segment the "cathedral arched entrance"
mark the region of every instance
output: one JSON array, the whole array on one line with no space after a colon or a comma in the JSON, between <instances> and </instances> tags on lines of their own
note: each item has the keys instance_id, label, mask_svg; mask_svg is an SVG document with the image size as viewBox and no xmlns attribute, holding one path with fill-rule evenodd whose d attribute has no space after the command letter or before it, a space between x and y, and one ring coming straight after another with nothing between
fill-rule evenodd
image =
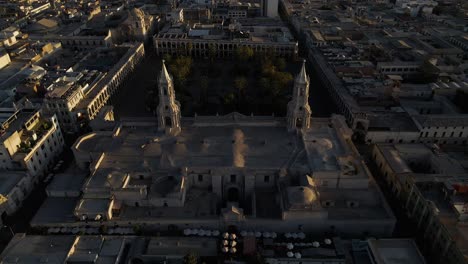
<instances>
[{"instance_id":1,"label":"cathedral arched entrance","mask_svg":"<svg viewBox=\"0 0 468 264\"><path fill-rule=\"evenodd\" d=\"M172 126L171 117L165 117L164 122L165 122L165 126L171 127Z\"/></svg>"},{"instance_id":2,"label":"cathedral arched entrance","mask_svg":"<svg viewBox=\"0 0 468 264\"><path fill-rule=\"evenodd\" d=\"M356 129L359 130L364 130L362 131L366 130L366 128L363 122L359 122L359 120L356 124Z\"/></svg>"},{"instance_id":3,"label":"cathedral arched entrance","mask_svg":"<svg viewBox=\"0 0 468 264\"><path fill-rule=\"evenodd\" d=\"M229 187L227 191L227 201L230 202L239 202L239 189L236 187Z\"/></svg>"},{"instance_id":4,"label":"cathedral arched entrance","mask_svg":"<svg viewBox=\"0 0 468 264\"><path fill-rule=\"evenodd\" d=\"M296 121L296 128L302 128L303 124L301 123L303 122L301 118L297 118Z\"/></svg>"}]
</instances>

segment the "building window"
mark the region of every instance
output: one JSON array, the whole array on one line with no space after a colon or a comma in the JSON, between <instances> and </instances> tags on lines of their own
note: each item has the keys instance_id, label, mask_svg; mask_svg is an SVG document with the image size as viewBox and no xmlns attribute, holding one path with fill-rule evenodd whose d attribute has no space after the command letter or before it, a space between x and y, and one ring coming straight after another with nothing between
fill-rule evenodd
<instances>
[{"instance_id":1,"label":"building window","mask_svg":"<svg viewBox=\"0 0 468 264\"><path fill-rule=\"evenodd\" d=\"M232 183L236 183L236 174L235 176L234 174L230 176L230 182Z\"/></svg>"},{"instance_id":2,"label":"building window","mask_svg":"<svg viewBox=\"0 0 468 264\"><path fill-rule=\"evenodd\" d=\"M203 176L204 175L200 174L198 176L198 181L201 182L203 181Z\"/></svg>"},{"instance_id":3,"label":"building window","mask_svg":"<svg viewBox=\"0 0 468 264\"><path fill-rule=\"evenodd\" d=\"M270 181L270 176L269 175L265 175L264 178L264 182L267 183Z\"/></svg>"}]
</instances>

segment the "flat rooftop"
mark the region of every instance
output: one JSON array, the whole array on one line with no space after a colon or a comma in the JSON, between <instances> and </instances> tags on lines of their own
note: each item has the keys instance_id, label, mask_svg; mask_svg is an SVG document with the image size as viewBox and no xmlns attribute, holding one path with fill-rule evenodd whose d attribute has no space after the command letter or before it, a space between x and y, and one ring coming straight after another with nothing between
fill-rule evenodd
<instances>
[{"instance_id":1,"label":"flat rooftop","mask_svg":"<svg viewBox=\"0 0 468 264\"><path fill-rule=\"evenodd\" d=\"M20 263L24 264L51 263L64 263L70 248L74 241L74 236L58 236L54 235L42 236L36 236L32 235L28 236L24 234L17 234L7 246L0 256L0 262L6 264L15 264Z\"/></svg>"},{"instance_id":2,"label":"flat rooftop","mask_svg":"<svg viewBox=\"0 0 468 264\"><path fill-rule=\"evenodd\" d=\"M419 264L424 264L426 263L423 257L419 251L414 241L409 239L370 239L368 242L376 263L377 264L400 264L404 263Z\"/></svg>"},{"instance_id":3,"label":"flat rooftop","mask_svg":"<svg viewBox=\"0 0 468 264\"><path fill-rule=\"evenodd\" d=\"M52 192L57 191L71 191L80 192L83 185L85 179L88 173L80 169L73 163L72 165L67 167L66 171L59 173L55 174L54 178L51 183L47 186L47 190Z\"/></svg>"},{"instance_id":4,"label":"flat rooftop","mask_svg":"<svg viewBox=\"0 0 468 264\"><path fill-rule=\"evenodd\" d=\"M43 203L38 211L31 221L31 225L44 225L51 224L72 223L76 221L76 219L73 213L78 201L78 198L70 197L72 198L56 197L48 197Z\"/></svg>"},{"instance_id":5,"label":"flat rooftop","mask_svg":"<svg viewBox=\"0 0 468 264\"><path fill-rule=\"evenodd\" d=\"M202 256L217 256L218 252L218 243L217 239L213 238L187 237L182 238L174 237L155 237L150 240L147 248L145 254L152 256L160 256L175 255L184 256L190 252L195 252Z\"/></svg>"},{"instance_id":6,"label":"flat rooftop","mask_svg":"<svg viewBox=\"0 0 468 264\"><path fill-rule=\"evenodd\" d=\"M114 138L96 135L87 139L83 138L78 143L78 150L84 152L91 152L95 150L107 152L101 166L105 167L113 167L115 162L120 163L128 169L145 166L149 166L156 169L168 162L175 166L192 166L229 167L234 165L240 167L274 167L278 168L284 165L293 152L297 139L283 127L268 126L264 127L208 126L186 126L178 136L169 138L148 132L148 127L141 127L134 129L123 127L118 136ZM106 146L103 150L97 146Z\"/></svg>"},{"instance_id":7,"label":"flat rooftop","mask_svg":"<svg viewBox=\"0 0 468 264\"><path fill-rule=\"evenodd\" d=\"M316 170L340 170L335 156L346 154L345 150L335 131L327 127L313 128L304 135L305 142L294 134L289 133L283 125L284 119L276 119L272 122L256 126L255 117L251 121L238 121L243 123L241 124L218 122L214 120L204 119L184 125L180 134L175 137L168 137L158 134L155 127L122 127L118 136L113 137L109 134L101 133L91 133L80 138L75 144L76 150L83 153L96 152L105 152L106 155L101 163L100 168L114 168L116 163L130 171L148 167L154 170L169 165L177 167L225 167L280 168L284 166L294 154L302 149L307 150L301 153L309 155L303 159L299 158L294 160L293 165L302 168L306 167ZM324 156L328 156L330 162L326 164L322 162Z\"/></svg>"},{"instance_id":8,"label":"flat rooftop","mask_svg":"<svg viewBox=\"0 0 468 264\"><path fill-rule=\"evenodd\" d=\"M380 130L391 131L411 131L418 132L419 130L415 123L412 119L407 113L391 112L377 112L374 114L370 115L369 119L370 123L369 131L377 130L382 131Z\"/></svg>"},{"instance_id":9,"label":"flat rooftop","mask_svg":"<svg viewBox=\"0 0 468 264\"><path fill-rule=\"evenodd\" d=\"M49 98L65 98L74 91L78 89L80 89L80 87L75 85L71 82L65 82L67 83L56 84L56 88L55 86L54 89L46 94L46 97Z\"/></svg>"}]
</instances>

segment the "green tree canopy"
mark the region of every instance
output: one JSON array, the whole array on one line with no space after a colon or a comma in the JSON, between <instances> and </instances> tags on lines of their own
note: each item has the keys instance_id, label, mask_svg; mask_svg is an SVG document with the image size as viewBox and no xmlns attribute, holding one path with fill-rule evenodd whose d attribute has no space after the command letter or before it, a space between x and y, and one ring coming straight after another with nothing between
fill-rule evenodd
<instances>
[{"instance_id":1,"label":"green tree canopy","mask_svg":"<svg viewBox=\"0 0 468 264\"><path fill-rule=\"evenodd\" d=\"M193 252L189 252L184 258L184 263L187 264L197 264L198 262L198 256Z\"/></svg>"},{"instance_id":2,"label":"green tree canopy","mask_svg":"<svg viewBox=\"0 0 468 264\"><path fill-rule=\"evenodd\" d=\"M235 87L238 92L239 96L244 93L245 89L247 86L247 79L245 77L241 76L236 78L235 77L234 83Z\"/></svg>"},{"instance_id":3,"label":"green tree canopy","mask_svg":"<svg viewBox=\"0 0 468 264\"><path fill-rule=\"evenodd\" d=\"M214 44L210 43L208 46L208 56L212 62L213 62L217 55L217 48Z\"/></svg>"},{"instance_id":4,"label":"green tree canopy","mask_svg":"<svg viewBox=\"0 0 468 264\"><path fill-rule=\"evenodd\" d=\"M192 64L192 60L191 57L180 56L170 62L169 69L170 71L173 75L177 84L183 84L186 80L191 71Z\"/></svg>"},{"instance_id":5,"label":"green tree canopy","mask_svg":"<svg viewBox=\"0 0 468 264\"><path fill-rule=\"evenodd\" d=\"M251 47L245 46L238 46L236 50L236 56L239 61L244 62L248 61L250 59L254 56L254 51Z\"/></svg>"}]
</instances>

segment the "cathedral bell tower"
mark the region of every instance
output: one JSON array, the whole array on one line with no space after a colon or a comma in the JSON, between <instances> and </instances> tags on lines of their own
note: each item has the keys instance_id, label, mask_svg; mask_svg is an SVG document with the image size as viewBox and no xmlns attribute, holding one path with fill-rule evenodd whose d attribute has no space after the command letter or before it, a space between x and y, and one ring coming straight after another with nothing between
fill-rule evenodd
<instances>
[{"instance_id":1,"label":"cathedral bell tower","mask_svg":"<svg viewBox=\"0 0 468 264\"><path fill-rule=\"evenodd\" d=\"M305 59L300 72L296 77L294 83L293 93L292 100L288 103L287 108L287 123L288 131L292 131L299 130L303 128L306 129L310 127L310 119L312 111L311 110L308 102L309 94L309 86L310 80L306 73L305 64Z\"/></svg>"},{"instance_id":2,"label":"cathedral bell tower","mask_svg":"<svg viewBox=\"0 0 468 264\"><path fill-rule=\"evenodd\" d=\"M163 59L161 73L158 80L159 102L157 109L158 129L160 131L165 131L166 134L177 135L181 130L180 120L181 118L180 108L180 104L175 98L175 94L172 76L168 72L165 65L165 61Z\"/></svg>"}]
</instances>

